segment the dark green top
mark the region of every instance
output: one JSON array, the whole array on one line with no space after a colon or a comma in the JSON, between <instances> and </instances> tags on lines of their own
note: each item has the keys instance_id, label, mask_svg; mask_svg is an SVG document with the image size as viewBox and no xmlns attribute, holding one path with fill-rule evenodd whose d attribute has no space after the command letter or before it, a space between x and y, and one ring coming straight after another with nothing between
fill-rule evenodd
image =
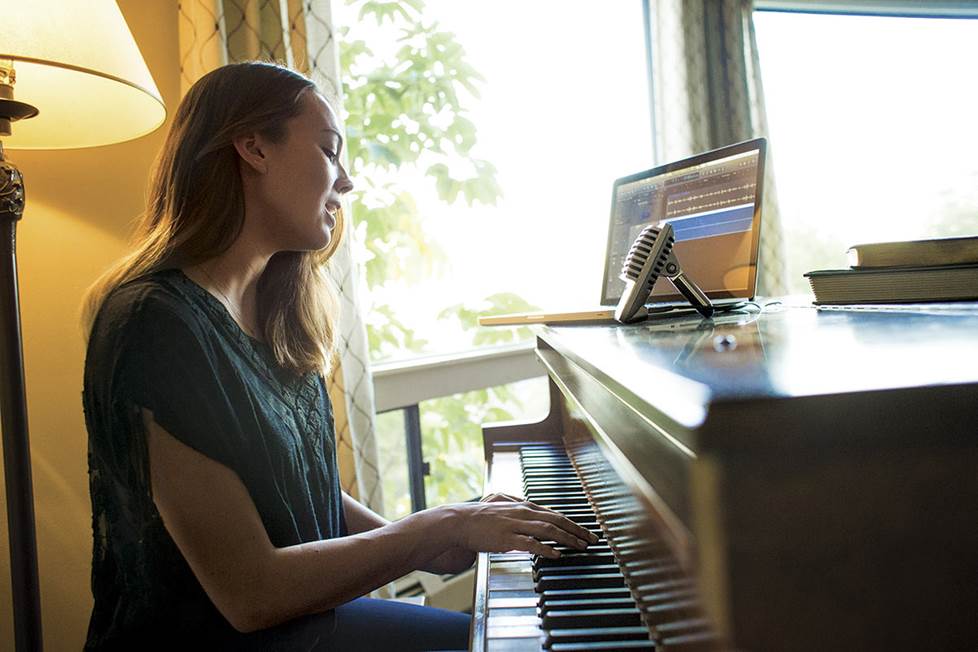
<instances>
[{"instance_id":1,"label":"dark green top","mask_svg":"<svg viewBox=\"0 0 978 652\"><path fill-rule=\"evenodd\" d=\"M331 407L322 378L314 372L300 377L278 366L268 346L245 335L220 302L178 270L167 270L130 282L111 293L97 315L87 350L83 399L89 438L89 467L94 539L92 585L94 604L86 648L91 649L141 649L189 644L239 648L256 638L236 633L212 604L164 526L151 498L146 440L140 407L150 410L158 424L177 439L235 472L248 490L273 544L280 547L345 535ZM276 638L284 649L303 645L285 634ZM267 638L260 647L269 649Z\"/></svg>"}]
</instances>

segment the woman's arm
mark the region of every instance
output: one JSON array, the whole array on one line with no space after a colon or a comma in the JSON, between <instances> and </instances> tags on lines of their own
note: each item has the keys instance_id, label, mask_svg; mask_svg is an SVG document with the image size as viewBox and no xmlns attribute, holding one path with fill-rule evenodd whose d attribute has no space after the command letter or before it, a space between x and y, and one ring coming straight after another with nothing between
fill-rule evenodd
<instances>
[{"instance_id":1,"label":"woman's arm","mask_svg":"<svg viewBox=\"0 0 978 652\"><path fill-rule=\"evenodd\" d=\"M247 489L233 471L178 441L153 421L145 410L153 499L167 529L213 603L236 629L243 632L262 629L302 615L325 611L360 596L411 571L428 566L435 558L457 547L467 550L503 551L517 549L552 557L558 553L539 540L554 540L566 545L582 547L588 532L555 513L521 503L470 503L433 508L351 536L279 548L272 545ZM363 524L355 514L355 524Z\"/></svg>"},{"instance_id":2,"label":"woman's arm","mask_svg":"<svg viewBox=\"0 0 978 652\"><path fill-rule=\"evenodd\" d=\"M343 497L343 504L347 525L351 534L356 534L389 525L390 521L379 515L344 492ZM437 574L459 573L470 567L475 562L475 553L458 547L453 547L440 554L420 569L429 572Z\"/></svg>"}]
</instances>

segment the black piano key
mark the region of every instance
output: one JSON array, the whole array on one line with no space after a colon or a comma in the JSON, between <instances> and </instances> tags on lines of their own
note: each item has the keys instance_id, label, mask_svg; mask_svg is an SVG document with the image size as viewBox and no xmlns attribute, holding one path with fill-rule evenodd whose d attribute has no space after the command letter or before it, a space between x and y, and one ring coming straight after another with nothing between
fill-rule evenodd
<instances>
[{"instance_id":1,"label":"black piano key","mask_svg":"<svg viewBox=\"0 0 978 652\"><path fill-rule=\"evenodd\" d=\"M557 486L563 489L567 488L580 487L580 479L572 472L560 472L558 473L528 473L524 478L523 486L524 490L529 490L545 486Z\"/></svg>"},{"instance_id":2,"label":"black piano key","mask_svg":"<svg viewBox=\"0 0 978 652\"><path fill-rule=\"evenodd\" d=\"M539 567L534 570L535 575L542 577L557 574L586 574L619 572L618 564L610 563L603 564L586 564L570 565L551 567Z\"/></svg>"},{"instance_id":3,"label":"black piano key","mask_svg":"<svg viewBox=\"0 0 978 652\"><path fill-rule=\"evenodd\" d=\"M678 578L657 582L641 584L637 586L635 590L639 601L645 600L647 595L651 598L664 592L683 590L695 590L695 584L690 580L686 578Z\"/></svg>"},{"instance_id":4,"label":"black piano key","mask_svg":"<svg viewBox=\"0 0 978 652\"><path fill-rule=\"evenodd\" d=\"M651 651L655 649L654 645L649 641L616 641L614 642L574 643L560 644L554 644L549 648L553 652L588 652L607 651L634 650Z\"/></svg>"},{"instance_id":5,"label":"black piano key","mask_svg":"<svg viewBox=\"0 0 978 652\"><path fill-rule=\"evenodd\" d=\"M563 505L569 507L586 508L590 508L591 504L586 497L576 497L572 496L558 497L538 497L534 496L531 502L544 506L553 508L554 505Z\"/></svg>"},{"instance_id":6,"label":"black piano key","mask_svg":"<svg viewBox=\"0 0 978 652\"><path fill-rule=\"evenodd\" d=\"M626 551L626 558L622 565L623 571L632 572L637 572L644 569L674 569L678 568L671 557L660 557L631 555ZM618 552L621 552L620 547Z\"/></svg>"},{"instance_id":7,"label":"black piano key","mask_svg":"<svg viewBox=\"0 0 978 652\"><path fill-rule=\"evenodd\" d=\"M553 507L548 508L563 514L572 514L576 516L589 516L593 519L598 519L598 513L594 511L594 507L589 503L579 505L568 505L554 509ZM547 507L545 504L543 507Z\"/></svg>"},{"instance_id":8,"label":"black piano key","mask_svg":"<svg viewBox=\"0 0 978 652\"><path fill-rule=\"evenodd\" d=\"M702 631L695 633L669 637L661 639L662 647L670 652L711 652L717 649L721 641L720 637L715 633L711 631Z\"/></svg>"},{"instance_id":9,"label":"black piano key","mask_svg":"<svg viewBox=\"0 0 978 652\"><path fill-rule=\"evenodd\" d=\"M574 496L587 499L587 495L580 486L571 485L560 487L555 487L551 485L544 485L540 486L530 486L526 487L527 491L527 495L532 495L536 497L563 497Z\"/></svg>"},{"instance_id":10,"label":"black piano key","mask_svg":"<svg viewBox=\"0 0 978 652\"><path fill-rule=\"evenodd\" d=\"M635 603L632 597L628 596L609 598L595 598L571 600L551 600L546 602L539 606L539 613L543 615L551 611L556 611L619 608L635 608ZM521 603L519 606L526 606Z\"/></svg>"},{"instance_id":11,"label":"black piano key","mask_svg":"<svg viewBox=\"0 0 978 652\"><path fill-rule=\"evenodd\" d=\"M550 510L563 514L567 511L573 512L588 508L590 507L586 502L577 504L571 503L565 503L563 504L550 501L544 501L546 502L535 503ZM592 515L591 519L596 519L596 516ZM594 520L590 522L595 522Z\"/></svg>"},{"instance_id":12,"label":"black piano key","mask_svg":"<svg viewBox=\"0 0 978 652\"><path fill-rule=\"evenodd\" d=\"M634 583L644 582L655 579L679 575L682 569L677 565L668 565L642 567L631 570L624 571Z\"/></svg>"},{"instance_id":13,"label":"black piano key","mask_svg":"<svg viewBox=\"0 0 978 652\"><path fill-rule=\"evenodd\" d=\"M622 641L640 641L646 643L651 643L648 630L641 626L629 626L625 627L605 627L570 629L558 629L546 633L544 648L559 644Z\"/></svg>"},{"instance_id":14,"label":"black piano key","mask_svg":"<svg viewBox=\"0 0 978 652\"><path fill-rule=\"evenodd\" d=\"M604 539L603 533L599 526L592 522L581 522L575 521L578 525L587 530L596 536L600 539ZM598 542L593 542L596 544Z\"/></svg>"},{"instance_id":15,"label":"black piano key","mask_svg":"<svg viewBox=\"0 0 978 652\"><path fill-rule=\"evenodd\" d=\"M589 513L596 517L597 513L594 507L586 498L574 497L559 499L568 502L572 501L576 504L567 504L562 507L552 507L544 503L556 500L553 498L548 498L539 500L534 500L535 496L532 494L527 494L527 500L543 506L563 512L582 513Z\"/></svg>"},{"instance_id":16,"label":"black piano key","mask_svg":"<svg viewBox=\"0 0 978 652\"><path fill-rule=\"evenodd\" d=\"M590 545L595 545L600 544L602 538L601 531L597 529L591 529L587 530L599 538L597 544L589 544L587 548L582 549L576 548L569 548L572 550L579 552L586 550L590 550ZM543 543L552 547L556 547L557 543L555 540L548 540L540 539L541 543Z\"/></svg>"},{"instance_id":17,"label":"black piano key","mask_svg":"<svg viewBox=\"0 0 978 652\"><path fill-rule=\"evenodd\" d=\"M530 491L526 493L526 498L537 504L542 504L546 501L556 501L567 502L572 501L588 505L591 504L583 493L577 492L555 493L538 493Z\"/></svg>"},{"instance_id":18,"label":"black piano key","mask_svg":"<svg viewBox=\"0 0 978 652\"><path fill-rule=\"evenodd\" d=\"M561 575L591 575L605 573L610 573L621 574L616 564L602 564L600 565L562 566L552 567L533 567L532 574L534 583L539 583L541 579Z\"/></svg>"},{"instance_id":19,"label":"black piano key","mask_svg":"<svg viewBox=\"0 0 978 652\"><path fill-rule=\"evenodd\" d=\"M551 632L547 632L543 645L546 648L559 650L561 645L571 646L592 643L603 643L611 646L596 649L613 650L624 648L614 646L613 642L622 643L631 642L651 645L653 641L649 640L649 630L643 627L631 626L633 627L589 627L577 629L556 629Z\"/></svg>"},{"instance_id":20,"label":"black piano key","mask_svg":"<svg viewBox=\"0 0 978 652\"><path fill-rule=\"evenodd\" d=\"M624 577L619 573L578 574L564 575L554 575L541 578L536 584L536 589L540 592L556 589L568 589L577 587L586 588L594 588L624 586Z\"/></svg>"},{"instance_id":21,"label":"black piano key","mask_svg":"<svg viewBox=\"0 0 978 652\"><path fill-rule=\"evenodd\" d=\"M551 477L537 478L524 478L524 488L537 491L544 491L548 490L552 491L561 492L575 491L581 493L585 493L579 478L565 474L565 476L559 479Z\"/></svg>"},{"instance_id":22,"label":"black piano key","mask_svg":"<svg viewBox=\"0 0 978 652\"><path fill-rule=\"evenodd\" d=\"M642 625L641 613L635 606L625 608L602 608L582 610L552 610L543 614L541 619L543 629L548 631L557 629L576 628L626 626L638 626Z\"/></svg>"},{"instance_id":23,"label":"black piano key","mask_svg":"<svg viewBox=\"0 0 978 652\"><path fill-rule=\"evenodd\" d=\"M619 587L606 587L558 589L545 590L539 594L539 600L541 605L551 600L564 599L582 599L610 597L618 597L631 595L629 589L623 585Z\"/></svg>"},{"instance_id":24,"label":"black piano key","mask_svg":"<svg viewBox=\"0 0 978 652\"><path fill-rule=\"evenodd\" d=\"M553 559L542 557L535 558L532 563L534 568L556 567L563 566L573 566L587 564L606 564L615 563L615 558L610 552L606 553L591 553L589 547L588 551L573 553L562 554L559 558Z\"/></svg>"},{"instance_id":25,"label":"black piano key","mask_svg":"<svg viewBox=\"0 0 978 652\"><path fill-rule=\"evenodd\" d=\"M555 503L552 498L544 501L538 501L532 500L532 496L527 498L538 505L554 511L558 511L562 514L573 514L579 516L588 515L591 520L597 520L597 514L594 510L592 505L585 500L573 499L573 502L564 500L563 504Z\"/></svg>"},{"instance_id":26,"label":"black piano key","mask_svg":"<svg viewBox=\"0 0 978 652\"><path fill-rule=\"evenodd\" d=\"M692 588L678 590L664 591L655 593L643 594L639 595L639 600L642 605L650 607L658 604L662 604L682 600L695 600L697 596L696 590Z\"/></svg>"},{"instance_id":27,"label":"black piano key","mask_svg":"<svg viewBox=\"0 0 978 652\"><path fill-rule=\"evenodd\" d=\"M693 616L700 615L698 602L691 600L680 600L672 602L665 602L650 606L644 604L640 607L646 615L650 623L659 623L668 620L677 620Z\"/></svg>"},{"instance_id":28,"label":"black piano key","mask_svg":"<svg viewBox=\"0 0 978 652\"><path fill-rule=\"evenodd\" d=\"M654 631L661 639L673 638L690 635L699 634L711 631L710 622L703 618L692 618L667 623L655 624Z\"/></svg>"}]
</instances>

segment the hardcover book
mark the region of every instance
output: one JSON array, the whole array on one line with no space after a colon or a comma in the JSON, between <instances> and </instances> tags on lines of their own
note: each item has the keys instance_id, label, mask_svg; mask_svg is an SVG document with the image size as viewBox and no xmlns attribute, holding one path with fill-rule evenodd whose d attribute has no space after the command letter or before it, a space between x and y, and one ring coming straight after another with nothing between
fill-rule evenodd
<instances>
[{"instance_id":1,"label":"hardcover book","mask_svg":"<svg viewBox=\"0 0 978 652\"><path fill-rule=\"evenodd\" d=\"M978 264L978 236L943 238L910 241L875 243L855 245L847 251L849 264L854 268L901 267L910 267Z\"/></svg>"},{"instance_id":2,"label":"hardcover book","mask_svg":"<svg viewBox=\"0 0 978 652\"><path fill-rule=\"evenodd\" d=\"M964 300L978 300L978 264L970 265L916 267L895 267L813 271L805 274L815 295L815 305L936 302Z\"/></svg>"}]
</instances>

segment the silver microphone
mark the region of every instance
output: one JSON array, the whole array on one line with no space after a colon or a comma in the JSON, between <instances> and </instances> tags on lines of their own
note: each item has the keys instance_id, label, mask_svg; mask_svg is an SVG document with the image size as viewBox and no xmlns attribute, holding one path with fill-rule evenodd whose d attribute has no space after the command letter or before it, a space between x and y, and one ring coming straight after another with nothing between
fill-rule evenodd
<instances>
[{"instance_id":1,"label":"silver microphone","mask_svg":"<svg viewBox=\"0 0 978 652\"><path fill-rule=\"evenodd\" d=\"M703 317L711 317L714 311L712 304L706 295L684 274L674 251L675 237L672 224L666 223L661 226L649 225L642 230L627 254L620 278L627 284L615 311L615 319L621 323L630 323L647 318L645 305L658 277L665 276Z\"/></svg>"}]
</instances>

